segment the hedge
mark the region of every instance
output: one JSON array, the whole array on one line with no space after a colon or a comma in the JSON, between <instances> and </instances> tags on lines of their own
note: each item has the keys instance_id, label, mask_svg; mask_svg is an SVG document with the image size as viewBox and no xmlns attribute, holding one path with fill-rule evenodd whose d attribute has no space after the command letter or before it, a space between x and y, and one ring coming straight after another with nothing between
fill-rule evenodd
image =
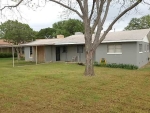
<instances>
[{"instance_id":1,"label":"hedge","mask_svg":"<svg viewBox=\"0 0 150 113\"><path fill-rule=\"evenodd\" d=\"M95 62L94 65L100 67L104 67L117 68L129 69L133 70L138 69L138 66L133 65L129 64L118 64L114 63L108 64L100 63L100 64L97 62Z\"/></svg>"},{"instance_id":2,"label":"hedge","mask_svg":"<svg viewBox=\"0 0 150 113\"><path fill-rule=\"evenodd\" d=\"M0 58L11 58L12 57L12 53L0 53ZM15 52L14 57L17 57L17 54Z\"/></svg>"}]
</instances>

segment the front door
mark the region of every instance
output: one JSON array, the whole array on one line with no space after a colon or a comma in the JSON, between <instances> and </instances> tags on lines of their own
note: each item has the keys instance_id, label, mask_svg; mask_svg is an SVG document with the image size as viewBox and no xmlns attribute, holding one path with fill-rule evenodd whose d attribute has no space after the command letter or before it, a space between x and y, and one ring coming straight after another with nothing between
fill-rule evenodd
<instances>
[{"instance_id":1,"label":"front door","mask_svg":"<svg viewBox=\"0 0 150 113\"><path fill-rule=\"evenodd\" d=\"M56 47L56 61L60 61L60 47Z\"/></svg>"}]
</instances>

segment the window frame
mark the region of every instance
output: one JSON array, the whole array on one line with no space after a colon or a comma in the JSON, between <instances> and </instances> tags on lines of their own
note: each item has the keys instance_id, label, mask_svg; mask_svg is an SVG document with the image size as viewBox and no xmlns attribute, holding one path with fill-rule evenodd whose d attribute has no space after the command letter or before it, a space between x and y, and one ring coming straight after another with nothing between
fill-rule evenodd
<instances>
[{"instance_id":1,"label":"window frame","mask_svg":"<svg viewBox=\"0 0 150 113\"><path fill-rule=\"evenodd\" d=\"M33 47L31 45L29 48L29 57L32 58L33 56Z\"/></svg>"},{"instance_id":2,"label":"window frame","mask_svg":"<svg viewBox=\"0 0 150 113\"><path fill-rule=\"evenodd\" d=\"M110 44L108 45L107 46L107 54L122 54L122 44ZM112 47L111 48L113 49L111 51L114 51L112 52L108 52L110 51L110 45L111 46L114 46ZM117 49L121 51L119 52L115 51L118 50ZM120 46L120 48L117 48L117 46Z\"/></svg>"}]
</instances>

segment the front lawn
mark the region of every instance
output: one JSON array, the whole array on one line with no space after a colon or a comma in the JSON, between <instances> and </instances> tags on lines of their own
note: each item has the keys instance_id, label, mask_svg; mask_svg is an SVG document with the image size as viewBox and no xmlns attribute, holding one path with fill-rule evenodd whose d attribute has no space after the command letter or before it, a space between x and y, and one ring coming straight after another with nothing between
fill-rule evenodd
<instances>
[{"instance_id":1,"label":"front lawn","mask_svg":"<svg viewBox=\"0 0 150 113\"><path fill-rule=\"evenodd\" d=\"M12 59L0 59L0 113L123 113L131 112L136 113L150 113L150 65L138 70L132 70L109 68L95 67L96 76L90 77L83 76L84 67L76 64L60 63L53 63L37 65L32 65L17 67L12 68ZM25 62L20 64L26 64Z\"/></svg>"}]
</instances>

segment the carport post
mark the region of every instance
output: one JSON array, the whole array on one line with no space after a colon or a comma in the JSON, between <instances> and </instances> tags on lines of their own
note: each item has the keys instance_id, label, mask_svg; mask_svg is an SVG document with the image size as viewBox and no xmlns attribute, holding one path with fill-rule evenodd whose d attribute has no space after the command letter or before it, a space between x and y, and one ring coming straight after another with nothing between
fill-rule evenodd
<instances>
[{"instance_id":1,"label":"carport post","mask_svg":"<svg viewBox=\"0 0 150 113\"><path fill-rule=\"evenodd\" d=\"M37 45L36 47L36 66L37 64Z\"/></svg>"},{"instance_id":2,"label":"carport post","mask_svg":"<svg viewBox=\"0 0 150 113\"><path fill-rule=\"evenodd\" d=\"M13 64L13 68L14 66L14 47L12 45L12 51L13 63L12 61Z\"/></svg>"}]
</instances>

